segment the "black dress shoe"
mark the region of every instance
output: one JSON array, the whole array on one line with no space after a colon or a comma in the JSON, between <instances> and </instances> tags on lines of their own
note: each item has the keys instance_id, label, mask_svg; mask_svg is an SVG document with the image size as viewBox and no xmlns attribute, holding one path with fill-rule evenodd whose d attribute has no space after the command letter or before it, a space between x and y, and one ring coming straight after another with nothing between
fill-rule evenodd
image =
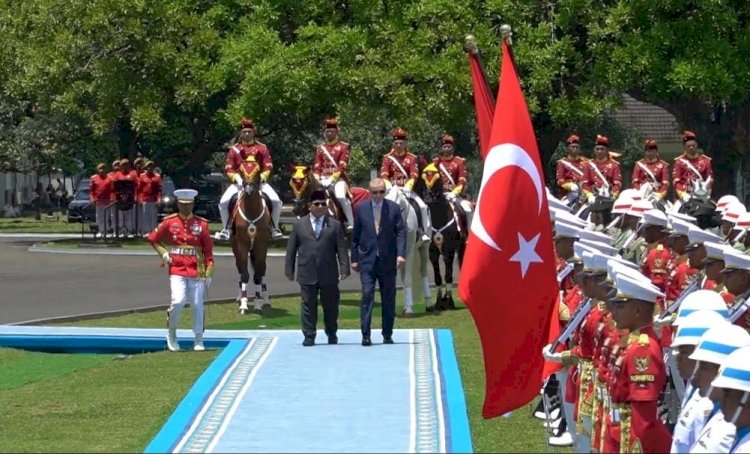
<instances>
[{"instance_id":1,"label":"black dress shoe","mask_svg":"<svg viewBox=\"0 0 750 454\"><path fill-rule=\"evenodd\" d=\"M394 342L391 335L388 335L383 337L383 344L394 344Z\"/></svg>"},{"instance_id":2,"label":"black dress shoe","mask_svg":"<svg viewBox=\"0 0 750 454\"><path fill-rule=\"evenodd\" d=\"M363 336L361 344L363 346L371 346L372 344L370 336Z\"/></svg>"},{"instance_id":3,"label":"black dress shoe","mask_svg":"<svg viewBox=\"0 0 750 454\"><path fill-rule=\"evenodd\" d=\"M307 347L309 346L313 346L315 343L314 339L312 338L305 338L302 344L302 345Z\"/></svg>"},{"instance_id":4,"label":"black dress shoe","mask_svg":"<svg viewBox=\"0 0 750 454\"><path fill-rule=\"evenodd\" d=\"M333 345L338 343L338 339L336 335L333 335L328 337L328 344Z\"/></svg>"}]
</instances>

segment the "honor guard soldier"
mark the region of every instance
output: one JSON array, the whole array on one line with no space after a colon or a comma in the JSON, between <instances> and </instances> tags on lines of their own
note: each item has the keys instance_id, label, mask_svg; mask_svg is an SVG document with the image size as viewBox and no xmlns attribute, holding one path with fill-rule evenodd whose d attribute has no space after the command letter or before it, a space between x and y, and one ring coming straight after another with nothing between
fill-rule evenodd
<instances>
[{"instance_id":1,"label":"honor guard soldier","mask_svg":"<svg viewBox=\"0 0 750 454\"><path fill-rule=\"evenodd\" d=\"M742 347L732 352L724 361L717 377L712 381L712 386L722 391L722 399L720 404L722 411L727 417L728 422L735 426L736 432L733 442L728 452L733 453L750 453L750 408L748 404L750 400L750 347Z\"/></svg>"},{"instance_id":2,"label":"honor guard soldier","mask_svg":"<svg viewBox=\"0 0 750 454\"><path fill-rule=\"evenodd\" d=\"M200 351L205 349L203 344L204 322L204 299L206 289L210 286L214 269L213 244L209 231L208 220L192 215L197 190L189 189L181 189L174 192L179 212L169 216L148 236L148 240L169 268L171 299L170 307L167 311L168 327L167 345L170 351L180 351L176 333L182 309L187 302L191 303L193 320L193 330L195 337L194 350Z\"/></svg>"},{"instance_id":3,"label":"honor guard soldier","mask_svg":"<svg viewBox=\"0 0 750 454\"><path fill-rule=\"evenodd\" d=\"M661 392L666 382L666 373L662 350L652 326L654 307L658 298L663 298L664 294L657 288L643 279L638 279L619 273L615 278L617 293L611 300L614 305L613 315L619 329L627 330L628 334L623 340L620 355L615 362L615 367L610 373L609 389L611 402L608 418L609 426L605 443L608 452L635 453L633 452L658 453L668 452L671 443L671 436L658 416L657 407Z\"/></svg>"},{"instance_id":4,"label":"honor guard soldier","mask_svg":"<svg viewBox=\"0 0 750 454\"><path fill-rule=\"evenodd\" d=\"M440 140L440 151L439 156L434 159L433 163L439 170L443 183L447 198L462 209L466 215L466 227L469 228L471 222L472 212L472 207L471 203L463 198L463 194L468 183L468 174L465 163L463 158L455 155L455 142L453 137L449 135L443 135Z\"/></svg>"},{"instance_id":5,"label":"honor guard soldier","mask_svg":"<svg viewBox=\"0 0 750 454\"><path fill-rule=\"evenodd\" d=\"M584 169L583 189L589 203L593 203L595 196L601 194L616 200L621 190L622 182L620 164L610 157L609 148L609 139L605 136L601 135L597 135L594 150L594 158L588 161Z\"/></svg>"},{"instance_id":6,"label":"honor guard soldier","mask_svg":"<svg viewBox=\"0 0 750 454\"><path fill-rule=\"evenodd\" d=\"M699 270L697 277L699 280L699 288L713 290L716 286L716 282L707 278L704 271L704 262L707 252L704 243L707 242L719 243L724 242L722 238L715 234L691 225L688 232L689 243L685 248L690 266Z\"/></svg>"},{"instance_id":7,"label":"honor guard soldier","mask_svg":"<svg viewBox=\"0 0 750 454\"><path fill-rule=\"evenodd\" d=\"M730 306L736 296L726 289L725 280L725 276L722 272L725 267L724 254L726 249L733 249L728 244L708 242L704 242L704 247L706 251L705 257L702 261L703 268L703 272L707 278L715 283L715 287L712 290L720 295L725 303Z\"/></svg>"},{"instance_id":8,"label":"honor guard soldier","mask_svg":"<svg viewBox=\"0 0 750 454\"><path fill-rule=\"evenodd\" d=\"M348 233L352 231L354 222L351 202L348 197L349 189L348 185L349 181L346 172L349 162L350 147L348 143L339 140L339 127L337 119L331 118L324 121L324 131L325 143L316 146L313 169L313 176L325 187L332 186L335 197L344 214L347 224L345 228Z\"/></svg>"},{"instance_id":9,"label":"honor guard soldier","mask_svg":"<svg viewBox=\"0 0 750 454\"><path fill-rule=\"evenodd\" d=\"M144 164L144 171L140 174L139 195L138 199L140 204L141 212L139 218L139 233L148 233L156 227L158 222L158 211L157 204L161 201L162 191L162 184L161 175L155 172L155 165L151 160L146 160Z\"/></svg>"},{"instance_id":10,"label":"honor guard soldier","mask_svg":"<svg viewBox=\"0 0 750 454\"><path fill-rule=\"evenodd\" d=\"M104 236L107 231L108 223L106 218L107 214L105 210L111 203L113 196L113 183L106 171L106 167L104 163L97 164L97 172L91 176L90 183L90 202L95 205L95 216L98 231L96 236Z\"/></svg>"},{"instance_id":11,"label":"honor guard soldier","mask_svg":"<svg viewBox=\"0 0 750 454\"><path fill-rule=\"evenodd\" d=\"M700 310L689 314L681 323L671 344L672 352L672 359L675 361L680 374L680 378L686 381L686 388L679 415L674 428L671 453L687 453L695 442L708 417L714 406L713 402L707 397L701 395L697 387L690 385L697 367L697 362L689 358L693 353L702 336L707 330L716 326L728 325L726 318L717 312L709 310Z\"/></svg>"},{"instance_id":12,"label":"honor guard soldier","mask_svg":"<svg viewBox=\"0 0 750 454\"><path fill-rule=\"evenodd\" d=\"M644 213L644 215L641 221L644 229L643 237L647 244L647 252L641 267L641 272L650 279L653 284L663 292L666 291L669 277L669 271L668 267L671 260L671 253L669 249L666 245L666 235L664 231L667 226L667 216L660 210L653 209Z\"/></svg>"},{"instance_id":13,"label":"honor guard soldier","mask_svg":"<svg viewBox=\"0 0 750 454\"><path fill-rule=\"evenodd\" d=\"M733 351L750 345L750 334L741 328L727 323L711 328L704 333L690 358L697 361L698 365L694 377L694 385L698 387L698 391L702 396L707 397L713 402L714 408L707 417L707 421L696 438L695 442L689 451L692 453L728 453L735 438L735 428L729 421L732 415L724 415L719 404L723 397L721 391L713 387L712 383L718 375L719 369Z\"/></svg>"},{"instance_id":14,"label":"honor guard soldier","mask_svg":"<svg viewBox=\"0 0 750 454\"><path fill-rule=\"evenodd\" d=\"M679 219L671 219L672 232L669 235L673 253L672 262L666 293L666 300L670 303L679 297L682 293L696 278L699 270L691 266L686 252L686 248L689 243L688 233L692 224L686 221Z\"/></svg>"},{"instance_id":15,"label":"honor guard soldier","mask_svg":"<svg viewBox=\"0 0 750 454\"><path fill-rule=\"evenodd\" d=\"M564 200L570 205L577 200L581 193L585 174L585 170L588 160L581 155L580 140L579 136L572 135L567 138L566 143L568 153L567 157L558 160L556 164L556 181L559 191L559 197Z\"/></svg>"},{"instance_id":16,"label":"honor guard soldier","mask_svg":"<svg viewBox=\"0 0 750 454\"><path fill-rule=\"evenodd\" d=\"M227 152L226 163L224 170L226 175L233 184L228 187L222 196L219 205L223 230L216 234L216 239L229 239L230 235L229 216L229 205L233 196L241 192L245 182L239 171L243 161L255 161L261 169L260 178L260 191L269 198L272 206L271 214L272 220L271 233L273 238L277 239L283 236L279 228L279 222L282 204L277 192L267 183L273 166L270 151L266 145L256 140L256 130L253 120L249 118L243 118L240 122L240 131L239 142L231 146Z\"/></svg>"},{"instance_id":17,"label":"honor guard soldier","mask_svg":"<svg viewBox=\"0 0 750 454\"><path fill-rule=\"evenodd\" d=\"M383 156L380 172L380 177L392 185L401 188L406 196L415 201L419 207L419 215L422 222L423 232L419 240L424 241L430 241L432 233L431 219L428 207L420 197L412 191L419 175L418 163L417 156L407 149L407 134L405 130L398 128L392 132L393 145L390 151Z\"/></svg>"},{"instance_id":18,"label":"honor guard soldier","mask_svg":"<svg viewBox=\"0 0 750 454\"><path fill-rule=\"evenodd\" d=\"M711 159L698 151L697 135L691 131L684 131L682 136L683 148L683 152L680 156L676 158L672 171L672 182L679 200L686 202L692 196L694 191L704 192L707 197L710 196L712 186L713 174Z\"/></svg>"},{"instance_id":19,"label":"honor guard soldier","mask_svg":"<svg viewBox=\"0 0 750 454\"><path fill-rule=\"evenodd\" d=\"M647 139L644 144L644 158L636 162L632 172L631 188L639 190L644 198L651 197L656 200L663 200L667 193L669 186L669 164L665 161L660 159L657 142L653 139Z\"/></svg>"},{"instance_id":20,"label":"honor guard soldier","mask_svg":"<svg viewBox=\"0 0 750 454\"><path fill-rule=\"evenodd\" d=\"M750 330L750 312L748 312L748 307L750 296L750 256L741 253L731 248L724 249L724 258L725 268L721 271L724 275L724 282L727 291L735 296L732 301L728 304L730 309L730 321L742 327L747 330Z\"/></svg>"}]
</instances>

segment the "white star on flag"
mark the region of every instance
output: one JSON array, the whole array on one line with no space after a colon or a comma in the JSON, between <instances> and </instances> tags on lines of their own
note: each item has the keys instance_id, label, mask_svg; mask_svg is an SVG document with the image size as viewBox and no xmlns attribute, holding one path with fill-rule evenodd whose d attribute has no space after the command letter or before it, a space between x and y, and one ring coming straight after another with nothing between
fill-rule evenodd
<instances>
[{"instance_id":1,"label":"white star on flag","mask_svg":"<svg viewBox=\"0 0 750 454\"><path fill-rule=\"evenodd\" d=\"M510 261L519 262L521 266L522 278L524 278L529 267L530 263L544 263L540 256L536 253L535 248L540 237L539 233L528 242L519 232L518 234L519 250L511 257Z\"/></svg>"}]
</instances>

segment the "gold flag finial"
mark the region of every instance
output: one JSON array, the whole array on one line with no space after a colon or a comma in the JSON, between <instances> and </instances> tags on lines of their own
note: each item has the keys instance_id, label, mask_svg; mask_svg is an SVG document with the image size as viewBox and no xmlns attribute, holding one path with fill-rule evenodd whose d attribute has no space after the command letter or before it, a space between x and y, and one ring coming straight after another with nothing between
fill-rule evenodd
<instances>
[{"instance_id":1,"label":"gold flag finial","mask_svg":"<svg viewBox=\"0 0 750 454\"><path fill-rule=\"evenodd\" d=\"M465 38L464 51L475 55L478 53L478 48L476 39L477 38L473 35L470 34L465 36Z\"/></svg>"},{"instance_id":2,"label":"gold flag finial","mask_svg":"<svg viewBox=\"0 0 750 454\"><path fill-rule=\"evenodd\" d=\"M508 45L512 45L512 29L510 25L508 24L505 24L501 25L500 30L503 40L505 40L506 41Z\"/></svg>"}]
</instances>

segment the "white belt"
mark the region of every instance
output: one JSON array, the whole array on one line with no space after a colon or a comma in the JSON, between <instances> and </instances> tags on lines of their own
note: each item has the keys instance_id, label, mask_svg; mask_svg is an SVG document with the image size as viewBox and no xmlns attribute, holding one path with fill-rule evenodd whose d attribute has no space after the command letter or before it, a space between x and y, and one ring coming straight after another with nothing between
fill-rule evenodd
<instances>
[{"instance_id":1,"label":"white belt","mask_svg":"<svg viewBox=\"0 0 750 454\"><path fill-rule=\"evenodd\" d=\"M174 247L176 248L170 248L169 251L170 254L181 255L189 256L193 256L197 255L197 251L193 248L180 248Z\"/></svg>"},{"instance_id":2,"label":"white belt","mask_svg":"<svg viewBox=\"0 0 750 454\"><path fill-rule=\"evenodd\" d=\"M619 424L620 422L620 410L616 408L612 408L609 412L610 421L614 424Z\"/></svg>"}]
</instances>

